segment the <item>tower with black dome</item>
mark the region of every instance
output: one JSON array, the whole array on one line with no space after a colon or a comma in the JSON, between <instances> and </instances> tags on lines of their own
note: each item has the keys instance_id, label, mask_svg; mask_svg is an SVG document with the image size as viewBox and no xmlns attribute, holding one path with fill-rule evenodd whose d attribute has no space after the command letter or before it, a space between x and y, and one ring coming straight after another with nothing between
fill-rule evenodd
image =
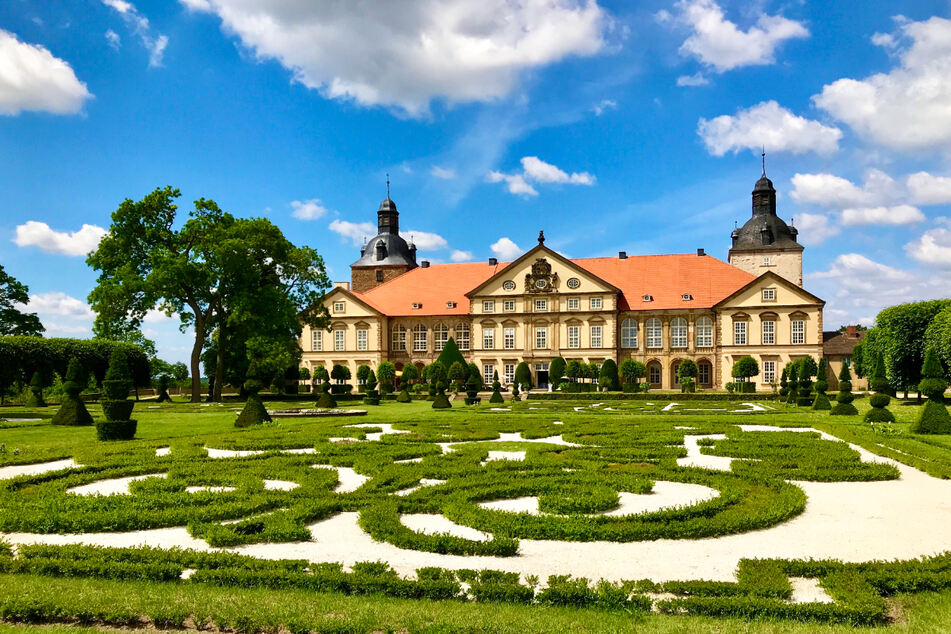
<instances>
[{"instance_id":1,"label":"tower with black dome","mask_svg":"<svg viewBox=\"0 0 951 634\"><path fill-rule=\"evenodd\" d=\"M741 227L732 232L732 242L728 258L729 263L756 276L772 271L802 287L802 254L804 247L797 242L798 230L778 217L776 210L776 191L771 180L765 175L765 162L762 176L756 183L752 192L752 217Z\"/></svg>"},{"instance_id":2,"label":"tower with black dome","mask_svg":"<svg viewBox=\"0 0 951 634\"><path fill-rule=\"evenodd\" d=\"M354 291L365 292L410 270L417 267L415 245L409 243L399 235L399 213L396 205L389 195L389 181L387 181L387 197L382 201L378 210L378 234L366 242L361 249L361 257L351 265L351 286Z\"/></svg>"}]
</instances>

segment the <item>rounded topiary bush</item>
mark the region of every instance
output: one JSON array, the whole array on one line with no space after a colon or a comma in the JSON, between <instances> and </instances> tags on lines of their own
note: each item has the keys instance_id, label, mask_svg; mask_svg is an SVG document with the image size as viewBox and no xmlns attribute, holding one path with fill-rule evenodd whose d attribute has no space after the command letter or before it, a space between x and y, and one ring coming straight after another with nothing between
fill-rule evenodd
<instances>
[{"instance_id":1,"label":"rounded topiary bush","mask_svg":"<svg viewBox=\"0 0 951 634\"><path fill-rule=\"evenodd\" d=\"M451 403L445 393L445 389L441 383L437 387L437 393L432 403L432 408L437 409L446 409L452 407Z\"/></svg>"},{"instance_id":2,"label":"rounded topiary bush","mask_svg":"<svg viewBox=\"0 0 951 634\"><path fill-rule=\"evenodd\" d=\"M877 393L869 396L869 404L874 408L885 408L890 402L891 398L886 394Z\"/></svg>"},{"instance_id":3,"label":"rounded topiary bush","mask_svg":"<svg viewBox=\"0 0 951 634\"><path fill-rule=\"evenodd\" d=\"M839 416L853 416L858 414L858 411L852 403L855 397L851 392L852 387L851 376L848 363L843 363L839 376L839 391L836 397L836 403L831 410L829 414Z\"/></svg>"},{"instance_id":4,"label":"rounded topiary bush","mask_svg":"<svg viewBox=\"0 0 951 634\"><path fill-rule=\"evenodd\" d=\"M97 422L97 438L102 441L121 440L132 440L138 427L136 421L130 419L135 403L126 399L133 384L127 358L123 352L118 348L113 351L103 384L103 388L106 398L102 400L101 404L106 420Z\"/></svg>"},{"instance_id":5,"label":"rounded topiary bush","mask_svg":"<svg viewBox=\"0 0 951 634\"><path fill-rule=\"evenodd\" d=\"M101 441L128 440L133 440L137 430L137 420L118 420L110 421L100 421L96 423L97 438ZM130 405L135 402L129 401Z\"/></svg>"},{"instance_id":6,"label":"rounded topiary bush","mask_svg":"<svg viewBox=\"0 0 951 634\"><path fill-rule=\"evenodd\" d=\"M241 428L248 427L261 424L272 420L265 407L258 393L263 389L264 385L260 380L254 379L247 379L244 384L244 389L248 393L248 397L244 407L238 416L235 422L235 426Z\"/></svg>"},{"instance_id":7,"label":"rounded topiary bush","mask_svg":"<svg viewBox=\"0 0 951 634\"><path fill-rule=\"evenodd\" d=\"M918 417L911 428L912 433L927 434L951 434L951 417L944 402L944 393L948 387L948 383L945 379L944 370L933 347L927 351L922 370L923 379L919 383L919 391L926 395L928 399L920 411Z\"/></svg>"},{"instance_id":8,"label":"rounded topiary bush","mask_svg":"<svg viewBox=\"0 0 951 634\"><path fill-rule=\"evenodd\" d=\"M43 397L43 382L42 377L39 371L35 371L32 377L29 386L29 392L25 404L26 407L33 408L46 407L47 405Z\"/></svg>"},{"instance_id":9,"label":"rounded topiary bush","mask_svg":"<svg viewBox=\"0 0 951 634\"><path fill-rule=\"evenodd\" d=\"M380 392L376 389L378 384L376 374L371 370L368 376L366 384L366 392L364 400L364 404L373 406L380 405Z\"/></svg>"},{"instance_id":10,"label":"rounded topiary bush","mask_svg":"<svg viewBox=\"0 0 951 634\"><path fill-rule=\"evenodd\" d=\"M396 401L402 403L408 403L412 401L412 399L405 385L404 385L402 389L397 396Z\"/></svg>"},{"instance_id":11,"label":"rounded topiary bush","mask_svg":"<svg viewBox=\"0 0 951 634\"><path fill-rule=\"evenodd\" d=\"M86 373L78 359L72 358L68 366L64 388L66 395L63 399L59 409L51 420L52 424L72 426L90 426L95 423L79 395L87 383Z\"/></svg>"},{"instance_id":12,"label":"rounded topiary bush","mask_svg":"<svg viewBox=\"0 0 951 634\"><path fill-rule=\"evenodd\" d=\"M103 413L107 421L124 421L129 420L135 405L134 401L129 400L107 401L101 403Z\"/></svg>"},{"instance_id":13,"label":"rounded topiary bush","mask_svg":"<svg viewBox=\"0 0 951 634\"><path fill-rule=\"evenodd\" d=\"M886 377L884 359L879 355L874 366L872 378L869 380L870 387L877 393L870 397L869 401L872 408L865 414L865 421L871 423L891 423L895 422L895 418L892 412L886 409L891 399L887 392L890 390L890 385Z\"/></svg>"},{"instance_id":14,"label":"rounded topiary bush","mask_svg":"<svg viewBox=\"0 0 951 634\"><path fill-rule=\"evenodd\" d=\"M331 393L331 386L328 381L324 381L320 386L320 395L316 403L316 407L319 409L332 409L337 407L337 403Z\"/></svg>"}]
</instances>

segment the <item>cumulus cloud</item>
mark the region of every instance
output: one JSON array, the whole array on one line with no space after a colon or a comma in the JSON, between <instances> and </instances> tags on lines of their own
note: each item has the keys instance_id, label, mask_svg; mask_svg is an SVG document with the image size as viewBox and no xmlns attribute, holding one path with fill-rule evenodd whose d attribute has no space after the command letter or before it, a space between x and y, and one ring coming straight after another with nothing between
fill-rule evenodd
<instances>
[{"instance_id":1,"label":"cumulus cloud","mask_svg":"<svg viewBox=\"0 0 951 634\"><path fill-rule=\"evenodd\" d=\"M96 249L101 238L108 232L101 227L95 225L83 224L79 230L74 232L57 232L44 222L34 221L29 221L16 227L16 234L13 240L19 247L35 246L46 252L65 255L82 256Z\"/></svg>"},{"instance_id":2,"label":"cumulus cloud","mask_svg":"<svg viewBox=\"0 0 951 634\"><path fill-rule=\"evenodd\" d=\"M456 173L454 169L445 168L435 165L433 165L429 173L436 178L444 180L450 180L456 178Z\"/></svg>"},{"instance_id":3,"label":"cumulus cloud","mask_svg":"<svg viewBox=\"0 0 951 634\"><path fill-rule=\"evenodd\" d=\"M140 13L133 4L125 0L102 0L103 4L115 10L120 15L127 26L139 39L143 46L149 52L149 67L158 67L162 65L163 56L168 43L168 37L162 34L155 33L148 19Z\"/></svg>"},{"instance_id":4,"label":"cumulus cloud","mask_svg":"<svg viewBox=\"0 0 951 634\"><path fill-rule=\"evenodd\" d=\"M898 49L900 64L889 72L875 74L861 80L843 78L825 86L813 99L815 104L868 139L892 149L907 151L930 148L945 148L951 139L951 47L951 20L933 17L926 21L901 23L896 36L874 38L872 42L890 49ZM911 43L899 49L898 41Z\"/></svg>"},{"instance_id":5,"label":"cumulus cloud","mask_svg":"<svg viewBox=\"0 0 951 634\"><path fill-rule=\"evenodd\" d=\"M497 171L490 171L486 178L487 182L494 183L506 181L508 193L524 196L537 196L538 192L535 188L528 184L522 174L507 174Z\"/></svg>"},{"instance_id":6,"label":"cumulus cloud","mask_svg":"<svg viewBox=\"0 0 951 634\"><path fill-rule=\"evenodd\" d=\"M840 233L840 229L829 216L821 214L815 214L803 213L796 216L796 224L799 231L799 241L807 246L818 245Z\"/></svg>"},{"instance_id":7,"label":"cumulus cloud","mask_svg":"<svg viewBox=\"0 0 951 634\"><path fill-rule=\"evenodd\" d=\"M450 260L454 262L464 262L471 261L474 257L472 251L458 250L453 250L450 256Z\"/></svg>"},{"instance_id":8,"label":"cumulus cloud","mask_svg":"<svg viewBox=\"0 0 951 634\"><path fill-rule=\"evenodd\" d=\"M377 226L369 222L352 223L352 222L335 219L329 225L330 230L344 237L349 238L355 246L362 246L365 240L377 234L378 228Z\"/></svg>"},{"instance_id":9,"label":"cumulus cloud","mask_svg":"<svg viewBox=\"0 0 951 634\"><path fill-rule=\"evenodd\" d=\"M710 80L700 72L690 75L679 76L676 81L676 85L680 87L695 87L709 85Z\"/></svg>"},{"instance_id":10,"label":"cumulus cloud","mask_svg":"<svg viewBox=\"0 0 951 634\"><path fill-rule=\"evenodd\" d=\"M592 111L594 112L595 116L600 116L608 110L617 109L617 102L613 100L608 99L604 99L599 103L592 107Z\"/></svg>"},{"instance_id":11,"label":"cumulus cloud","mask_svg":"<svg viewBox=\"0 0 951 634\"><path fill-rule=\"evenodd\" d=\"M393 106L412 116L426 115L431 100L444 99L452 103L488 101L511 94L524 70L543 67L572 56L590 56L603 50L614 20L593 0L487 0L479 3L466 0L420 0L416 2L272 2L268 0L180 0L188 9L214 12L221 20L225 31L234 34L261 59L274 59L293 73L294 80L331 98L348 98L362 105Z\"/></svg>"},{"instance_id":12,"label":"cumulus cloud","mask_svg":"<svg viewBox=\"0 0 951 634\"><path fill-rule=\"evenodd\" d=\"M490 246L491 251L501 260L514 260L522 254L523 250L515 243L507 237L502 237Z\"/></svg>"},{"instance_id":13,"label":"cumulus cloud","mask_svg":"<svg viewBox=\"0 0 951 634\"><path fill-rule=\"evenodd\" d=\"M522 172L509 174L496 171L490 171L486 178L489 183L506 182L508 191L513 194L525 196L537 196L538 192L530 183L549 183L583 185L593 185L597 179L589 172L580 172L568 173L556 166L541 160L533 155L521 158Z\"/></svg>"},{"instance_id":14,"label":"cumulus cloud","mask_svg":"<svg viewBox=\"0 0 951 634\"><path fill-rule=\"evenodd\" d=\"M771 152L789 152L796 154L811 152L827 155L837 151L839 139L843 136L841 130L795 115L774 101L767 101L737 112L736 116L722 115L709 120L701 118L698 124L698 132L710 153L716 156L722 156L730 151L737 152L743 149L757 150L764 146Z\"/></svg>"},{"instance_id":15,"label":"cumulus cloud","mask_svg":"<svg viewBox=\"0 0 951 634\"><path fill-rule=\"evenodd\" d=\"M917 223L925 220L925 216L918 208L908 205L855 208L847 208L842 211L842 224L847 226L866 225L905 225Z\"/></svg>"},{"instance_id":16,"label":"cumulus cloud","mask_svg":"<svg viewBox=\"0 0 951 634\"><path fill-rule=\"evenodd\" d=\"M323 205L320 199L309 199L311 200L301 201L295 200L290 203L292 210L292 216L302 220L315 220L325 216L328 210Z\"/></svg>"},{"instance_id":17,"label":"cumulus cloud","mask_svg":"<svg viewBox=\"0 0 951 634\"><path fill-rule=\"evenodd\" d=\"M922 171L908 176L906 181L912 203L923 205L951 204L951 177L935 176L927 172Z\"/></svg>"},{"instance_id":18,"label":"cumulus cloud","mask_svg":"<svg viewBox=\"0 0 951 634\"><path fill-rule=\"evenodd\" d=\"M713 0L680 0L676 5L678 13L675 17L666 12L658 17L663 22L672 19L688 26L692 32L679 49L681 54L694 57L717 72L722 73L738 67L772 64L775 60L775 50L783 42L790 39L809 37L809 32L802 23L777 15L760 14L755 25L744 31L735 23L726 18L722 8Z\"/></svg>"},{"instance_id":19,"label":"cumulus cloud","mask_svg":"<svg viewBox=\"0 0 951 634\"><path fill-rule=\"evenodd\" d=\"M105 38L109 46L115 50L119 50L121 46L121 39L119 35L114 31L112 29L108 29L105 33Z\"/></svg>"},{"instance_id":20,"label":"cumulus cloud","mask_svg":"<svg viewBox=\"0 0 951 634\"><path fill-rule=\"evenodd\" d=\"M94 320L95 314L86 302L61 292L47 292L43 293L31 294L27 306L30 311L49 316L62 318Z\"/></svg>"},{"instance_id":21,"label":"cumulus cloud","mask_svg":"<svg viewBox=\"0 0 951 634\"><path fill-rule=\"evenodd\" d=\"M891 176L879 170L871 169L866 172L864 185L860 187L847 179L829 173L807 174L796 173L792 178L793 190L790 195L796 202L838 208L848 207L885 205L897 201L902 195L899 186Z\"/></svg>"},{"instance_id":22,"label":"cumulus cloud","mask_svg":"<svg viewBox=\"0 0 951 634\"><path fill-rule=\"evenodd\" d=\"M78 112L86 100L92 97L84 83L79 81L70 65L65 61L54 56L45 47L20 42L14 34L0 29L0 115L16 115L23 111L43 111L58 114L68 114Z\"/></svg>"},{"instance_id":23,"label":"cumulus cloud","mask_svg":"<svg viewBox=\"0 0 951 634\"><path fill-rule=\"evenodd\" d=\"M936 219L937 224L943 225L925 232L920 238L905 245L905 251L909 256L922 263L942 267L951 268L951 219L944 217Z\"/></svg>"},{"instance_id":24,"label":"cumulus cloud","mask_svg":"<svg viewBox=\"0 0 951 634\"><path fill-rule=\"evenodd\" d=\"M446 240L438 234L429 232L409 230L400 233L401 237L410 242L416 245L418 250L423 251L429 251L447 248L448 244Z\"/></svg>"}]
</instances>

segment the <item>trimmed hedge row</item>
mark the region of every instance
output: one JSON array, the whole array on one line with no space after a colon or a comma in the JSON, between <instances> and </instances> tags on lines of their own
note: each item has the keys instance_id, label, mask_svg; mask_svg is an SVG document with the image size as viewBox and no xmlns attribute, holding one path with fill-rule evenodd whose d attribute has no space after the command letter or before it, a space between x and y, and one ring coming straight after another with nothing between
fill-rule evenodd
<instances>
[{"instance_id":1,"label":"trimmed hedge row","mask_svg":"<svg viewBox=\"0 0 951 634\"><path fill-rule=\"evenodd\" d=\"M532 400L616 400L661 401L768 401L779 400L779 394L756 392L751 400L751 394L739 394L716 392L686 393L663 393L659 392L639 393L615 392L587 393L529 393L527 399Z\"/></svg>"},{"instance_id":2,"label":"trimmed hedge row","mask_svg":"<svg viewBox=\"0 0 951 634\"><path fill-rule=\"evenodd\" d=\"M96 377L97 382L101 383L106 374L113 351L119 348L127 359L134 386L146 386L150 385L150 370L148 357L142 348L133 344L97 339L90 340L17 336L0 337L0 384L9 384L17 380L29 380L35 372L39 372L45 385L51 385L53 372L65 377L71 359L76 358L85 370Z\"/></svg>"}]
</instances>

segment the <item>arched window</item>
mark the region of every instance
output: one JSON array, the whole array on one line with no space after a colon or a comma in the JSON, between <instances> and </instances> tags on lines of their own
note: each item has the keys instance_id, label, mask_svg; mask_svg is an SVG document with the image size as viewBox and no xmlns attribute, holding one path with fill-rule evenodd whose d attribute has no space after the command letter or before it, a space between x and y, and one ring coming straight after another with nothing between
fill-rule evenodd
<instances>
[{"instance_id":1,"label":"arched window","mask_svg":"<svg viewBox=\"0 0 951 634\"><path fill-rule=\"evenodd\" d=\"M663 328L661 320L657 318L650 318L646 324L646 348L662 348L663 344Z\"/></svg>"},{"instance_id":2,"label":"arched window","mask_svg":"<svg viewBox=\"0 0 951 634\"><path fill-rule=\"evenodd\" d=\"M434 338L434 348L436 352L442 351L449 337L449 329L447 325L439 324L433 328Z\"/></svg>"},{"instance_id":3,"label":"arched window","mask_svg":"<svg viewBox=\"0 0 951 634\"><path fill-rule=\"evenodd\" d=\"M455 330L455 340L459 349L462 350L470 350L470 326L466 323L461 323L456 325Z\"/></svg>"},{"instance_id":4,"label":"arched window","mask_svg":"<svg viewBox=\"0 0 951 634\"><path fill-rule=\"evenodd\" d=\"M683 317L678 317L671 320L670 333L670 338L671 348L686 348L688 339L688 329L687 322Z\"/></svg>"},{"instance_id":5,"label":"arched window","mask_svg":"<svg viewBox=\"0 0 951 634\"><path fill-rule=\"evenodd\" d=\"M705 347L713 347L713 320L709 317L705 316L699 318L696 323L696 345L698 348Z\"/></svg>"},{"instance_id":6,"label":"arched window","mask_svg":"<svg viewBox=\"0 0 951 634\"><path fill-rule=\"evenodd\" d=\"M413 328L413 352L426 352L428 347L428 343L427 330L425 325L419 324Z\"/></svg>"},{"instance_id":7,"label":"arched window","mask_svg":"<svg viewBox=\"0 0 951 634\"><path fill-rule=\"evenodd\" d=\"M629 318L624 320L621 327L621 345L625 348L638 348L638 321Z\"/></svg>"},{"instance_id":8,"label":"arched window","mask_svg":"<svg viewBox=\"0 0 951 634\"><path fill-rule=\"evenodd\" d=\"M406 351L406 329L401 325L395 325L392 330L392 349L395 351Z\"/></svg>"}]
</instances>

